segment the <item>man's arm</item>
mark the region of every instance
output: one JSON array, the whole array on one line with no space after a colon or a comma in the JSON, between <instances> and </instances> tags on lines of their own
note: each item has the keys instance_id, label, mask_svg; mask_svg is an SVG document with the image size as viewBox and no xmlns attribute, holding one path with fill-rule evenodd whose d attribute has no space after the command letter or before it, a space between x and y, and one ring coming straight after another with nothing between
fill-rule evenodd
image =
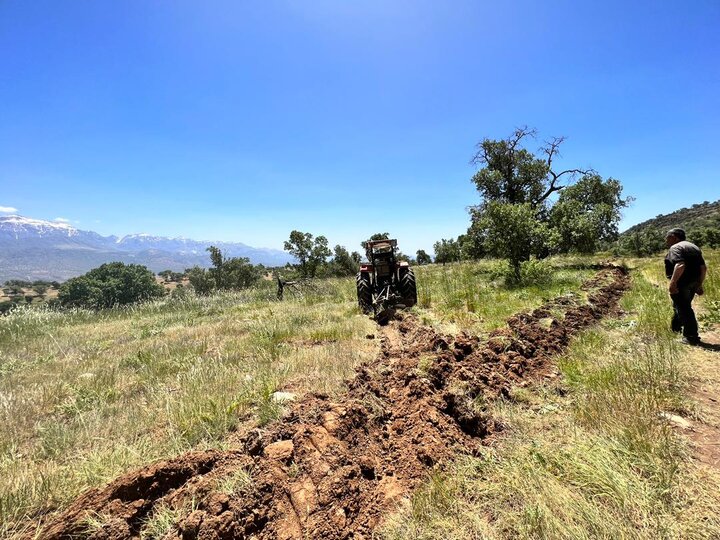
<instances>
[{"instance_id":1,"label":"man's arm","mask_svg":"<svg viewBox=\"0 0 720 540\"><path fill-rule=\"evenodd\" d=\"M670 294L674 294L679 293L678 282L685 270L685 262L680 262L675 264L672 276L669 285L669 290Z\"/></svg>"},{"instance_id":2,"label":"man's arm","mask_svg":"<svg viewBox=\"0 0 720 540\"><path fill-rule=\"evenodd\" d=\"M698 287L696 291L698 295L703 295L704 293L703 283L705 279L707 271L707 268L705 264L704 264L700 266L700 274Z\"/></svg>"}]
</instances>

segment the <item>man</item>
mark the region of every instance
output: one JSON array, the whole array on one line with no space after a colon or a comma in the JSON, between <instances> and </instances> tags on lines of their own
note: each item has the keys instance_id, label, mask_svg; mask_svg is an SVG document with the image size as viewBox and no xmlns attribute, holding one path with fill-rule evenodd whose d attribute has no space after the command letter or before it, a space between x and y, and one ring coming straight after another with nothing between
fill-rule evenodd
<instances>
[{"instance_id":1,"label":"man","mask_svg":"<svg viewBox=\"0 0 720 540\"><path fill-rule=\"evenodd\" d=\"M669 280L669 292L673 303L674 313L671 323L671 327L674 332L683 332L683 342L693 345L699 344L698 325L691 303L696 293L701 296L704 292L703 285L707 270L700 248L686 240L685 230L678 228L673 228L666 234L666 244L669 250L664 262L666 275Z\"/></svg>"}]
</instances>

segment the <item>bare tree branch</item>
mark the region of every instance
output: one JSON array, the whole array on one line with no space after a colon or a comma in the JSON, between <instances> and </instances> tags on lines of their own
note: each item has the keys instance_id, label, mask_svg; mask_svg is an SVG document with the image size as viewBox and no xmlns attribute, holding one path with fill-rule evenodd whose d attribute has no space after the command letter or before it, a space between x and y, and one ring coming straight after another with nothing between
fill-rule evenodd
<instances>
[{"instance_id":1,"label":"bare tree branch","mask_svg":"<svg viewBox=\"0 0 720 540\"><path fill-rule=\"evenodd\" d=\"M546 141L546 145L540 150L547 155L546 162L549 169L552 165L553 157L560 156L559 148L562 143L567 139L564 135L559 137L553 137L550 141Z\"/></svg>"},{"instance_id":2,"label":"bare tree branch","mask_svg":"<svg viewBox=\"0 0 720 540\"><path fill-rule=\"evenodd\" d=\"M569 174L571 178L575 178L578 174L585 175L595 173L594 169L569 169L556 173L550 169L549 172L551 179L550 183L545 193L536 201L536 205L544 201L553 193L559 191L567 186L567 184L562 185L558 185L558 182L562 176Z\"/></svg>"},{"instance_id":3,"label":"bare tree branch","mask_svg":"<svg viewBox=\"0 0 720 540\"><path fill-rule=\"evenodd\" d=\"M535 138L537 134L537 130L534 128L529 128L526 126L521 126L523 127L516 128L512 136L506 140L511 150L511 154L514 153L515 149L522 139L528 136Z\"/></svg>"},{"instance_id":4,"label":"bare tree branch","mask_svg":"<svg viewBox=\"0 0 720 540\"><path fill-rule=\"evenodd\" d=\"M537 130L534 128L528 128L526 125L515 129L512 135L505 140L505 141L509 148L511 156L513 155L517 146L524 138L529 137L535 138L537 134ZM487 138L476 144L476 152L472 157L470 161L470 165L482 165L488 163L489 157L483 144L488 140Z\"/></svg>"},{"instance_id":5,"label":"bare tree branch","mask_svg":"<svg viewBox=\"0 0 720 540\"><path fill-rule=\"evenodd\" d=\"M483 145L484 140L477 143L476 146L477 151L471 158L469 163L476 166L486 164L488 161L488 156L486 151Z\"/></svg>"}]
</instances>

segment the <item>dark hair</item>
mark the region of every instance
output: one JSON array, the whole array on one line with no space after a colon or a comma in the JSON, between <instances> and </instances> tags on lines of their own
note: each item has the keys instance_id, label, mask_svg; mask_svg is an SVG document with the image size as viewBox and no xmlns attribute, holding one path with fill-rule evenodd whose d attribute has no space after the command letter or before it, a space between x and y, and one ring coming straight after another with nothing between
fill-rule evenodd
<instances>
[{"instance_id":1,"label":"dark hair","mask_svg":"<svg viewBox=\"0 0 720 540\"><path fill-rule=\"evenodd\" d=\"M672 228L667 232L666 237L673 236L677 237L679 240L683 241L686 239L686 235L685 231L681 228Z\"/></svg>"}]
</instances>

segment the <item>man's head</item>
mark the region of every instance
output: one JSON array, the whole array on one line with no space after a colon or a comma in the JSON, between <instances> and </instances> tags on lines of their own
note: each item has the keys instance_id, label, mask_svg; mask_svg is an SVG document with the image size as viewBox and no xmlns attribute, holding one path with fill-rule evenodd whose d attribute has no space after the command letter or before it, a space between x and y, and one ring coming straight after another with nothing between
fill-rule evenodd
<instances>
[{"instance_id":1,"label":"man's head","mask_svg":"<svg viewBox=\"0 0 720 540\"><path fill-rule=\"evenodd\" d=\"M666 242L667 248L677 243L686 239L686 235L684 230L680 228L673 228L668 231L666 235Z\"/></svg>"}]
</instances>

